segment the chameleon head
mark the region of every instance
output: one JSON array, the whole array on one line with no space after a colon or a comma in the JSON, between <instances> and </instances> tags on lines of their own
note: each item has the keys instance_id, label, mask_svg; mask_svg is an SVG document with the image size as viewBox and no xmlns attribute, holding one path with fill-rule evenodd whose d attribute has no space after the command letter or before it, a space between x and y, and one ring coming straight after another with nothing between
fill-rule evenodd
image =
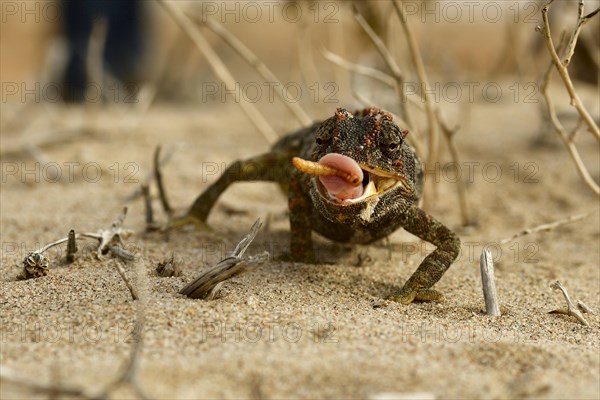
<instances>
[{"instance_id":1,"label":"chameleon head","mask_svg":"<svg viewBox=\"0 0 600 400\"><path fill-rule=\"evenodd\" d=\"M318 160L318 164L339 171L337 174L331 173L327 175L313 173L319 177L313 180L314 188L324 201L341 206L362 202L394 192L404 192L407 197L414 193L415 178L414 157L411 149L404 141L408 131L402 130L394 123L391 115L376 108L372 108L352 113L344 109L338 108L334 116L324 121L315 134L312 156L314 160ZM360 184L355 185L356 178L360 178Z\"/></svg>"}]
</instances>

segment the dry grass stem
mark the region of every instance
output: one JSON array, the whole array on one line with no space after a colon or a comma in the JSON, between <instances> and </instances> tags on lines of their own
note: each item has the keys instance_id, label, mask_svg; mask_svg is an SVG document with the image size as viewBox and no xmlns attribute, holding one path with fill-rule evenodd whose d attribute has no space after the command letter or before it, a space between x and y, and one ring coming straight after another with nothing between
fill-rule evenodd
<instances>
[{"instance_id":1,"label":"dry grass stem","mask_svg":"<svg viewBox=\"0 0 600 400\"><path fill-rule=\"evenodd\" d=\"M524 229L523 231L519 232L508 238L503 239L499 241L500 245L508 243L520 237L531 234L543 231L550 231L562 225L583 219L594 213L599 210L595 209L588 212L571 216L560 220L549 223L543 224L530 228Z\"/></svg>"},{"instance_id":2,"label":"dry grass stem","mask_svg":"<svg viewBox=\"0 0 600 400\"><path fill-rule=\"evenodd\" d=\"M408 123L409 129L415 130L417 128L413 123L411 115L406 106L406 102L407 96L405 90L405 79L402 71L394 59L392 55L381 38L377 34L358 10L356 6L353 6L353 13L355 19L369 38L377 50L380 54L391 73L395 81L394 87L397 95L399 108L402 119Z\"/></svg>"},{"instance_id":3,"label":"dry grass stem","mask_svg":"<svg viewBox=\"0 0 600 400\"><path fill-rule=\"evenodd\" d=\"M589 324L582 314L578 308L571 300L565 287L558 281L551 284L551 288L556 290L557 289L561 291L564 297L567 304L567 309L559 309L548 312L550 313L554 313L568 315L574 317L585 326L589 326Z\"/></svg>"},{"instance_id":4,"label":"dry grass stem","mask_svg":"<svg viewBox=\"0 0 600 400\"><path fill-rule=\"evenodd\" d=\"M82 233L78 236L96 239L99 243L96 254L99 260L100 259L104 258L104 255L117 249L124 250L124 239L126 239L132 235L134 231L127 229L123 229L122 226L127 213L127 207L124 207L122 213L114 220L109 229L101 229L96 233ZM119 251L119 254L113 254L116 256L122 256Z\"/></svg>"},{"instance_id":5,"label":"dry grass stem","mask_svg":"<svg viewBox=\"0 0 600 400\"><path fill-rule=\"evenodd\" d=\"M480 257L480 268L484 298L486 307L486 314L490 316L501 316L495 282L493 260L490 251L485 247Z\"/></svg>"},{"instance_id":6,"label":"dry grass stem","mask_svg":"<svg viewBox=\"0 0 600 400\"><path fill-rule=\"evenodd\" d=\"M431 171L438 160L439 137L438 126L435 110L429 91L429 84L423 61L420 52L417 41L413 35L403 10L396 0L393 4L400 21L405 37L408 46L411 59L421 85L426 115L428 123L428 153L425 163ZM427 201L432 197L427 195L424 199L424 208L428 209Z\"/></svg>"},{"instance_id":7,"label":"dry grass stem","mask_svg":"<svg viewBox=\"0 0 600 400\"><path fill-rule=\"evenodd\" d=\"M439 114L439 109L437 120L439 121L440 127L447 141L448 148L452 161L455 165L460 166L460 157L457 149L454 143L453 138L460 127L458 125L453 128L448 127ZM461 177L457 182L457 190L461 215L462 225L467 226L471 224L471 220L467 196L467 188L465 179Z\"/></svg>"},{"instance_id":8,"label":"dry grass stem","mask_svg":"<svg viewBox=\"0 0 600 400\"><path fill-rule=\"evenodd\" d=\"M148 173L142 181L142 185L134 190L130 195L126 197L126 201L130 201L134 200L143 195L143 185L149 185L155 177L156 162L154 162L155 165L152 171ZM175 146L169 146L164 152L161 148L162 159L161 157L158 164L160 167L164 167L170 160L175 152Z\"/></svg>"},{"instance_id":9,"label":"dry grass stem","mask_svg":"<svg viewBox=\"0 0 600 400\"><path fill-rule=\"evenodd\" d=\"M161 146L157 146L155 150L153 159L154 169L154 174L157 185L159 191L159 195L163 209L170 219L174 211L169 202L165 191L162 179L162 175L160 169L160 158Z\"/></svg>"},{"instance_id":10,"label":"dry grass stem","mask_svg":"<svg viewBox=\"0 0 600 400\"><path fill-rule=\"evenodd\" d=\"M135 300L139 299L138 295L135 289L128 278L124 269L120 262L118 260L114 260L114 264L117 271L122 279L129 290L131 294L133 300Z\"/></svg>"},{"instance_id":11,"label":"dry grass stem","mask_svg":"<svg viewBox=\"0 0 600 400\"><path fill-rule=\"evenodd\" d=\"M75 232L72 228L69 232L68 236L67 247L67 253L66 258L67 262L71 263L75 261L77 251L78 251L76 240L76 236Z\"/></svg>"},{"instance_id":12,"label":"dry grass stem","mask_svg":"<svg viewBox=\"0 0 600 400\"><path fill-rule=\"evenodd\" d=\"M258 218L251 228L250 232L240 241L230 256L222 260L216 265L210 268L181 289L179 293L191 298L210 300L215 298L220 288L224 282L234 276L246 271L249 264L261 262L267 259L269 255L266 251L257 256L251 257L243 257L245 252L256 236L262 224Z\"/></svg>"},{"instance_id":13,"label":"dry grass stem","mask_svg":"<svg viewBox=\"0 0 600 400\"><path fill-rule=\"evenodd\" d=\"M552 59L553 63L557 70L569 95L572 104L576 109L588 127L590 132L594 135L597 140L600 141L600 130L580 99L576 92L570 77L567 67L575 47L578 36L582 26L590 20L593 16L597 14L599 10L597 10L584 17L583 14L583 0L579 0L579 14L577 26L571 37L566 49L567 56L564 61L561 61L553 42L551 32L548 16L549 9L554 0L552 0L542 8L543 28L543 35Z\"/></svg>"},{"instance_id":14,"label":"dry grass stem","mask_svg":"<svg viewBox=\"0 0 600 400\"><path fill-rule=\"evenodd\" d=\"M265 81L271 83L277 83L279 87L285 87L282 83L260 58L259 58L240 40L221 24L211 19L201 20L197 17L194 17L195 22L206 26L223 40L249 64L250 64ZM301 125L306 126L312 124L313 120L298 103L292 102L285 98L282 91L276 89L275 93L298 121Z\"/></svg>"},{"instance_id":15,"label":"dry grass stem","mask_svg":"<svg viewBox=\"0 0 600 400\"><path fill-rule=\"evenodd\" d=\"M395 79L391 76L375 68L353 63L330 51L321 47L320 51L327 60L339 66L344 69L376 80L392 88L395 88Z\"/></svg>"},{"instance_id":16,"label":"dry grass stem","mask_svg":"<svg viewBox=\"0 0 600 400\"><path fill-rule=\"evenodd\" d=\"M184 12L178 6L163 0L158 0L159 4L163 7L176 23L190 38L206 59L216 76L224 83L227 90L232 92L236 87L236 83L235 79L225 64L212 47L200 30ZM238 104L270 145L278 139L278 135L258 109L251 103L243 99Z\"/></svg>"}]
</instances>

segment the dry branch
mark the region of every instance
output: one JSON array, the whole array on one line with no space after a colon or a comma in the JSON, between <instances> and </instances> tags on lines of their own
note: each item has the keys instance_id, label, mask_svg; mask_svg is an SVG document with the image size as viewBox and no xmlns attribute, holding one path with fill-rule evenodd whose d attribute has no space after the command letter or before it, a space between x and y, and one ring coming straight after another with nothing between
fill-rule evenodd
<instances>
[{"instance_id":1,"label":"dry branch","mask_svg":"<svg viewBox=\"0 0 600 400\"><path fill-rule=\"evenodd\" d=\"M588 212L571 216L560 220L549 223L543 224L530 228L525 229L522 231L513 235L513 236L500 240L499 243L500 245L508 243L522 236L523 236L543 231L549 231L558 227L562 225L582 219L598 211L599 210L595 209Z\"/></svg>"},{"instance_id":2,"label":"dry branch","mask_svg":"<svg viewBox=\"0 0 600 400\"><path fill-rule=\"evenodd\" d=\"M365 76L369 77L382 83L393 89L395 86L395 78L375 68L353 63L330 51L322 47L320 50L324 57L329 61L349 71Z\"/></svg>"},{"instance_id":3,"label":"dry branch","mask_svg":"<svg viewBox=\"0 0 600 400\"><path fill-rule=\"evenodd\" d=\"M208 300L213 299L224 282L228 279L245 271L249 264L264 261L268 256L267 251L255 257L243 257L244 253L256 236L262 224L258 218L251 228L250 232L240 241L230 256L222 260L216 265L210 268L181 289L179 293L191 298Z\"/></svg>"},{"instance_id":4,"label":"dry branch","mask_svg":"<svg viewBox=\"0 0 600 400\"><path fill-rule=\"evenodd\" d=\"M178 6L164 0L158 0L158 3L163 7L176 23L190 38L206 59L216 76L225 84L226 90L231 91L236 90L236 83L235 79L225 64L215 51L199 29L183 11ZM256 127L270 145L278 139L276 132L269 123L256 107L251 103L243 99L238 103L247 116Z\"/></svg>"},{"instance_id":5,"label":"dry branch","mask_svg":"<svg viewBox=\"0 0 600 400\"><path fill-rule=\"evenodd\" d=\"M438 124L432 99L429 93L429 84L424 65L417 42L413 35L403 10L395 0L393 4L400 21L406 40L413 65L415 69L422 88L422 92L428 124L428 154L426 160L426 164L431 171L435 165L438 160L439 134L438 129ZM427 208L426 203L423 207Z\"/></svg>"},{"instance_id":6,"label":"dry branch","mask_svg":"<svg viewBox=\"0 0 600 400\"><path fill-rule=\"evenodd\" d=\"M265 82L276 83L281 87L285 86L281 82L262 60L261 60L241 41L221 24L211 19L201 20L194 18L197 23L206 25L209 29L221 38L261 75ZM313 120L298 103L291 102L283 96L283 91L277 90L275 93L298 121L301 125L306 126L312 124Z\"/></svg>"},{"instance_id":7,"label":"dry branch","mask_svg":"<svg viewBox=\"0 0 600 400\"><path fill-rule=\"evenodd\" d=\"M480 268L484 298L486 306L486 314L490 316L500 316L501 314L496 290L494 274L493 260L490 252L488 249L484 249L480 257Z\"/></svg>"},{"instance_id":8,"label":"dry branch","mask_svg":"<svg viewBox=\"0 0 600 400\"><path fill-rule=\"evenodd\" d=\"M75 232L72 228L69 232L68 236L67 247L67 254L66 258L69 263L73 262L76 258L76 254L78 250L76 242L76 236Z\"/></svg>"},{"instance_id":9,"label":"dry branch","mask_svg":"<svg viewBox=\"0 0 600 400\"><path fill-rule=\"evenodd\" d=\"M439 109L437 119L440 125L440 127L446 139L451 158L455 165L460 166L460 159L458 151L454 143L453 139L459 128L458 125L453 128L447 126L439 114ZM457 190L459 201L459 207L461 212L462 224L463 226L467 226L471 224L471 219L468 205L467 194L467 190L465 178L461 177L457 182Z\"/></svg>"},{"instance_id":10,"label":"dry branch","mask_svg":"<svg viewBox=\"0 0 600 400\"><path fill-rule=\"evenodd\" d=\"M548 312L550 313L554 313L567 315L575 317L579 321L585 326L589 326L589 324L583 316L578 308L571 300L565 287L558 281L555 281L551 286L552 289L557 289L561 291L564 297L567 304L567 309L559 309Z\"/></svg>"},{"instance_id":11,"label":"dry branch","mask_svg":"<svg viewBox=\"0 0 600 400\"><path fill-rule=\"evenodd\" d=\"M156 182L158 187L160 200L164 211L170 218L173 214L173 210L168 201L164 187L162 179L162 175L160 169L160 158L161 146L157 146L155 150L153 159L154 169L154 174Z\"/></svg>"},{"instance_id":12,"label":"dry branch","mask_svg":"<svg viewBox=\"0 0 600 400\"><path fill-rule=\"evenodd\" d=\"M402 119L406 121L411 129L415 130L416 128L412 121L412 118L406 107L405 78L403 73L383 41L371 27L364 17L360 13L355 5L353 7L353 11L355 19L369 38L377 50L380 54L391 73L395 81L395 86L394 86L398 99L400 112Z\"/></svg>"},{"instance_id":13,"label":"dry branch","mask_svg":"<svg viewBox=\"0 0 600 400\"><path fill-rule=\"evenodd\" d=\"M122 266L118 260L114 260L114 264L117 271L122 279L129 290L131 294L133 300L137 300L139 298L137 293L126 274L126 273Z\"/></svg>"},{"instance_id":14,"label":"dry branch","mask_svg":"<svg viewBox=\"0 0 600 400\"><path fill-rule=\"evenodd\" d=\"M579 33L583 25L589 21L593 16L597 14L599 9L583 17L583 10L584 0L579 0L579 13L577 25L566 48L566 56L564 61L561 61L553 42L550 26L548 18L548 13L550 6L554 0L552 0L542 8L543 28L543 34L553 62L562 80L571 100L571 104L575 107L581 117L586 123L591 133L600 141L600 130L580 99L576 92L572 82L567 68L574 50Z\"/></svg>"},{"instance_id":15,"label":"dry branch","mask_svg":"<svg viewBox=\"0 0 600 400\"><path fill-rule=\"evenodd\" d=\"M142 182L142 185L134 190L130 195L126 197L126 201L136 200L135 199L140 196L143 195L142 190L143 192L142 186L145 185L149 185L155 177L155 173L154 169L146 175ZM158 166L163 167L169 162L173 155L175 151L174 146L169 146L166 151L161 151L162 154L164 154L160 160ZM156 162L154 167L156 169Z\"/></svg>"}]
</instances>

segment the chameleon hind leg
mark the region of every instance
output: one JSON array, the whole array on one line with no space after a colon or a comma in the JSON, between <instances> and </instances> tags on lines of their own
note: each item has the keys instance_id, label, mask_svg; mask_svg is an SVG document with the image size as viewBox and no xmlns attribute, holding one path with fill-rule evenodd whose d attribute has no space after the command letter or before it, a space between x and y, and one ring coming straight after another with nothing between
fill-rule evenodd
<instances>
[{"instance_id":1,"label":"chameleon hind leg","mask_svg":"<svg viewBox=\"0 0 600 400\"><path fill-rule=\"evenodd\" d=\"M206 222L213 207L223 192L232 184L236 182L259 181L265 181L285 183L292 167L289 154L279 152L277 153L266 153L259 156L244 160L238 160L229 166L216 182L215 182L199 196L195 200L185 215L181 217L173 219L169 224L169 228L176 228L184 225L193 224L199 228L208 228Z\"/></svg>"},{"instance_id":2,"label":"chameleon hind leg","mask_svg":"<svg viewBox=\"0 0 600 400\"><path fill-rule=\"evenodd\" d=\"M431 288L434 284L438 282L457 257L460 251L460 240L457 235L441 223L413 204L403 215L405 219L403 226L405 230L435 245L436 249L423 260L417 269L397 294L391 297L392 300L397 301L403 304L408 304L414 301L440 301L444 298L443 294Z\"/></svg>"}]
</instances>

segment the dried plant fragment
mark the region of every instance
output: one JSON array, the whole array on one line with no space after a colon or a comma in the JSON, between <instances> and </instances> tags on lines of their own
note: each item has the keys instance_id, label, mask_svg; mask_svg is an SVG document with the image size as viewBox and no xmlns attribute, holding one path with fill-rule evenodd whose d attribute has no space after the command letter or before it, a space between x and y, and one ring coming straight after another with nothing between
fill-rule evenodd
<instances>
[{"instance_id":1,"label":"dried plant fragment","mask_svg":"<svg viewBox=\"0 0 600 400\"><path fill-rule=\"evenodd\" d=\"M165 277L180 276L181 272L178 264L174 261L174 257L172 255L171 258L167 260L164 260L158 263L158 265L156 269L156 273L161 277Z\"/></svg>"},{"instance_id":2,"label":"dried plant fragment","mask_svg":"<svg viewBox=\"0 0 600 400\"><path fill-rule=\"evenodd\" d=\"M266 251L256 257L243 257L243 255L256 236L262 224L257 218L251 229L247 236L240 241L230 256L222 260L216 265L210 268L181 289L179 293L191 298L210 300L215 298L220 288L224 282L232 277L245 272L249 264L254 263L261 262L267 259L269 255Z\"/></svg>"},{"instance_id":3,"label":"dried plant fragment","mask_svg":"<svg viewBox=\"0 0 600 400\"><path fill-rule=\"evenodd\" d=\"M76 242L76 236L75 232L72 228L68 233L67 252L66 259L68 263L71 263L75 261L76 255L76 254L78 250Z\"/></svg>"},{"instance_id":4,"label":"dried plant fragment","mask_svg":"<svg viewBox=\"0 0 600 400\"><path fill-rule=\"evenodd\" d=\"M32 252L27 255L23 261L23 271L16 278L20 280L23 280L42 277L47 275L48 271L49 263L48 259L40 252Z\"/></svg>"},{"instance_id":5,"label":"dried plant fragment","mask_svg":"<svg viewBox=\"0 0 600 400\"><path fill-rule=\"evenodd\" d=\"M109 229L100 229L96 234L88 233L83 233L79 236L97 239L100 242L98 246L97 253L98 259L102 259L106 254L110 252L114 255L122 258L126 260L135 256L124 249L125 244L124 241L133 234L132 230L121 228L127 213L127 207L124 207L122 213L114 220Z\"/></svg>"},{"instance_id":6,"label":"dried plant fragment","mask_svg":"<svg viewBox=\"0 0 600 400\"><path fill-rule=\"evenodd\" d=\"M574 317L585 326L589 326L589 324L585 318L583 317L582 313L579 309L571 300L565 287L558 281L557 281L550 285L552 289L557 289L561 291L564 297L567 304L567 309L559 309L548 312L554 314L562 314L572 316ZM583 312L586 312L585 308L582 307ZM588 310L587 306L585 306Z\"/></svg>"}]
</instances>

